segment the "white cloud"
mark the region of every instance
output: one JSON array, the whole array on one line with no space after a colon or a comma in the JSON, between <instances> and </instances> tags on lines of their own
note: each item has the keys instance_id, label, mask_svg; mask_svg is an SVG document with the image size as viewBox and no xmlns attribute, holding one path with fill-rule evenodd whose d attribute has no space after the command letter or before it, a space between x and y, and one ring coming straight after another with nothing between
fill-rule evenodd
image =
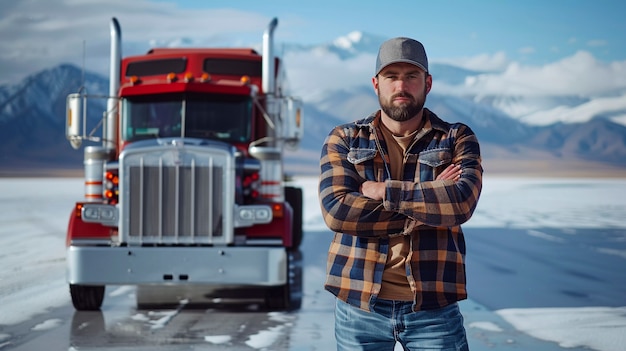
<instances>
[{"instance_id":1,"label":"white cloud","mask_svg":"<svg viewBox=\"0 0 626 351\"><path fill-rule=\"evenodd\" d=\"M459 86L442 88L448 93L478 95L547 96L564 96L568 95L592 97L626 90L626 61L618 61L607 63L596 60L589 52L580 51L575 54L558 61L542 66L526 66L516 62L511 62L503 72L482 74L466 78L465 85Z\"/></svg>"},{"instance_id":2,"label":"white cloud","mask_svg":"<svg viewBox=\"0 0 626 351\"><path fill-rule=\"evenodd\" d=\"M118 18L122 27L123 49L124 54L135 54L145 52L151 42L177 42L192 45L236 45L238 41L250 45L261 43L264 30L271 19L256 13L229 9L182 9L171 3L155 2L144 0L127 1L123 0L93 0L88 2L73 0L54 0L48 1L22 0L14 3L1 5L0 28L0 84L17 82L27 75L63 62L82 64L84 42L86 50L86 68L107 75L110 43L109 24L112 17Z\"/></svg>"},{"instance_id":3,"label":"white cloud","mask_svg":"<svg viewBox=\"0 0 626 351\"><path fill-rule=\"evenodd\" d=\"M299 52L287 53L284 58L287 69L287 75L294 93L306 100L308 98L324 91L346 89L357 86L370 85L376 58L374 54L362 54L350 59L342 61L337 55L324 51L315 51L311 52Z\"/></svg>"},{"instance_id":4,"label":"white cloud","mask_svg":"<svg viewBox=\"0 0 626 351\"><path fill-rule=\"evenodd\" d=\"M467 69L471 70L487 72L495 72L504 70L509 65L510 61L504 52L497 52L493 54L484 54L468 57L452 58L448 58L432 60L434 62L444 63Z\"/></svg>"},{"instance_id":5,"label":"white cloud","mask_svg":"<svg viewBox=\"0 0 626 351\"><path fill-rule=\"evenodd\" d=\"M562 105L547 109L543 109L521 116L521 120L527 124L536 125L548 125L556 122L571 123L582 123L590 120L600 113L615 113L616 115L610 118L616 123L620 123L626 125L626 115L620 112L626 111L626 94L619 96L612 96L593 99L585 103L574 106L566 106Z\"/></svg>"},{"instance_id":6,"label":"white cloud","mask_svg":"<svg viewBox=\"0 0 626 351\"><path fill-rule=\"evenodd\" d=\"M587 42L587 45L590 47L601 47L609 45L607 44L609 43L605 40L599 39L594 39L596 40L591 40Z\"/></svg>"},{"instance_id":7,"label":"white cloud","mask_svg":"<svg viewBox=\"0 0 626 351\"><path fill-rule=\"evenodd\" d=\"M609 63L598 61L588 52L580 51L575 54L558 61L541 66L522 65L518 62L509 62L505 54L501 52L493 55L482 55L456 60L438 60L437 62L450 64L473 70L490 70L490 72L467 77L463 84L452 86L436 81L434 82L433 93L478 96L496 95L501 96L573 96L589 98L626 92L626 61L617 61ZM314 96L321 91L342 89L370 84L371 68L375 60L375 55L365 54L343 61L335 55L326 51L289 53L285 56L288 76L295 94L303 97Z\"/></svg>"},{"instance_id":8,"label":"white cloud","mask_svg":"<svg viewBox=\"0 0 626 351\"><path fill-rule=\"evenodd\" d=\"M109 25L111 17L118 17L122 28L123 50L124 55L143 53L154 43L169 46L259 46L265 29L270 19L257 13L227 9L182 9L171 3L142 0L93 0L89 2L74 0L22 0L18 2L1 2L0 10L0 84L16 83L27 75L66 62L82 65L84 44L86 51L85 68L107 76L109 67ZM589 52L581 51L569 57L543 66L531 66L511 61L504 52L456 58L431 58L432 62L445 63L476 71L489 72L468 78L463 85L451 86L435 81L435 92L477 95L501 94L516 95L563 95L594 96L616 91L626 91L626 60L607 63L598 61ZM288 77L295 93L303 97L335 88L345 89L355 86L369 85L375 58L374 54L362 54L345 61L325 50L311 53L286 52L285 56ZM276 31L277 41L289 34L289 24L284 24ZM586 44L600 45L606 42L599 40ZM522 52L533 53L533 48L522 48ZM577 38L570 38L572 44Z\"/></svg>"}]
</instances>

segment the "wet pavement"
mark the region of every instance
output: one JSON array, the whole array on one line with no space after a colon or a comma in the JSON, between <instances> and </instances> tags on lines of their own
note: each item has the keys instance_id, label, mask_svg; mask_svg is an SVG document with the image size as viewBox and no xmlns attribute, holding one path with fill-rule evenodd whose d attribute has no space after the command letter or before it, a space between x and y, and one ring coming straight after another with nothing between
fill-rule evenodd
<instances>
[{"instance_id":1,"label":"wet pavement","mask_svg":"<svg viewBox=\"0 0 626 351\"><path fill-rule=\"evenodd\" d=\"M464 317L466 331L469 345L471 351L503 350L544 351L561 351L565 350L576 351L587 351L590 349L584 348L566 348L560 347L557 343L534 338L516 329L504 319L494 312L487 309L483 306L471 300L467 300L460 303L460 307Z\"/></svg>"},{"instance_id":2,"label":"wet pavement","mask_svg":"<svg viewBox=\"0 0 626 351\"><path fill-rule=\"evenodd\" d=\"M332 234L324 231L308 231L303 242L303 301L301 310L290 312L266 310L259 301L229 302L216 300L214 304L200 307L182 304L175 308L163 309L137 309L135 287L108 287L102 312L75 312L69 303L62 308L43 311L41 315L17 325L0 327L0 350L30 351L43 350L154 350L258 350L277 351L334 350L333 314L334 297L324 289L326 251ZM590 350L586 348L566 348L552 341L541 340L517 329L495 311L510 308L557 307L561 306L580 307L593 305L594 299L604 303L611 300L615 306L623 305L624 278L616 272L606 268L621 263L622 257L600 261L593 257L587 258L596 264L576 265L575 261L590 255L587 251L615 233L590 230L579 235L585 243L574 242L564 250L556 250L563 242L557 240L553 243L538 245L525 230L472 228L466 231L468 239L468 284L471 299L460 302L471 351L495 350L572 351ZM557 230L546 230L544 235L565 236L572 234ZM567 279L555 279L563 272L569 272ZM596 285L588 284L592 276ZM578 291L576 296L567 292Z\"/></svg>"}]
</instances>

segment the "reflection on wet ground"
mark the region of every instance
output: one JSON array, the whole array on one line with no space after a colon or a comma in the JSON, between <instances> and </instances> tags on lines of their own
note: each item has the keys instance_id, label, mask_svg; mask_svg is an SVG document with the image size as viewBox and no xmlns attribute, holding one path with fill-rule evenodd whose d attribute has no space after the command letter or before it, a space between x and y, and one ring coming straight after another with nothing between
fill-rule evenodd
<instances>
[{"instance_id":1,"label":"reflection on wet ground","mask_svg":"<svg viewBox=\"0 0 626 351\"><path fill-rule=\"evenodd\" d=\"M328 299L327 294L319 295L320 277L318 268L308 269L310 278L316 281L312 283L303 281L303 255L298 255L290 278L300 282L300 298L306 301L300 310L280 310L269 308L266 303L267 296L272 290L258 288L224 287L209 289L205 287L177 287L173 286L157 287L120 287L109 292L107 299L112 300L100 311L74 312L70 330L70 348L84 350L94 349L116 350L129 347L149 347L160 350L167 350L174 346L195 349L207 347L213 350L252 350L256 349L293 350L299 348L292 343L305 342L310 345L316 345L305 336L320 339L330 336L326 328L329 324L316 325L314 321L321 322L319 317L308 318L303 324L298 322L299 316L316 315L320 295ZM299 324L298 340L292 340L292 329ZM302 292L302 285L315 289L309 292ZM145 302L134 307L136 300ZM332 309L332 303L323 304ZM303 342L302 335L308 340ZM333 317L325 311L327 317ZM146 301L154 302L147 305Z\"/></svg>"},{"instance_id":2,"label":"reflection on wet ground","mask_svg":"<svg viewBox=\"0 0 626 351\"><path fill-rule=\"evenodd\" d=\"M569 342L568 350L581 351L594 340L625 340L620 328L603 328L607 321L618 323L623 320L623 294L626 278L616 267L623 266L626 232L621 229L544 229L484 228L469 227L465 230L468 252L467 258L469 299L460 303L472 351L501 350L524 350L553 351L564 350L558 342ZM333 234L325 231L308 231L303 242L303 291L302 307L296 311L277 311L266 308L261 294L252 291L235 293L224 291L212 291L208 304L196 305L189 301L172 306L138 309L136 305L136 289L132 287L108 288L106 302L101 312L74 312L69 303L66 308L51 311L32 320L0 330L6 336L1 349L15 351L52 350L131 350L135 351L192 350L268 350L277 351L334 350L334 297L323 289L327 248ZM542 328L551 332L551 339L541 340L531 331L521 331L547 321L555 322ZM509 320L523 314L523 320L533 323L513 326ZM603 337L581 341L589 330ZM594 315L588 306L614 306L596 310ZM578 322L572 323L558 319L576 316ZM604 351L610 348L595 347Z\"/></svg>"},{"instance_id":3,"label":"reflection on wet ground","mask_svg":"<svg viewBox=\"0 0 626 351\"><path fill-rule=\"evenodd\" d=\"M122 347L131 347L135 346L150 347L161 350L165 346L185 346L185 348L211 346L211 350L244 350L270 348L276 350L288 350L290 330L293 326L298 314L289 312L276 312L264 310L255 304L225 304L221 303L213 306L205 305L206 309L186 306L178 309L152 310L137 311L120 319L113 318L109 320L106 312L76 312L73 317L70 332L70 347L82 350L94 348L116 350Z\"/></svg>"}]
</instances>

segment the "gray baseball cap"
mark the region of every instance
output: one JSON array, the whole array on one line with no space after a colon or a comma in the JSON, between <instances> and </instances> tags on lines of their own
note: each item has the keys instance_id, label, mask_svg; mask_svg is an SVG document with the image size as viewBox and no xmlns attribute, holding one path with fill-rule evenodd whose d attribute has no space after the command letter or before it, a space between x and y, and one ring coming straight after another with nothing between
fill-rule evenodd
<instances>
[{"instance_id":1,"label":"gray baseball cap","mask_svg":"<svg viewBox=\"0 0 626 351\"><path fill-rule=\"evenodd\" d=\"M402 62L412 64L428 72L428 59L424 47L419 41L404 37L398 37L386 41L381 44L377 58L375 76L379 74L382 69L391 64Z\"/></svg>"}]
</instances>

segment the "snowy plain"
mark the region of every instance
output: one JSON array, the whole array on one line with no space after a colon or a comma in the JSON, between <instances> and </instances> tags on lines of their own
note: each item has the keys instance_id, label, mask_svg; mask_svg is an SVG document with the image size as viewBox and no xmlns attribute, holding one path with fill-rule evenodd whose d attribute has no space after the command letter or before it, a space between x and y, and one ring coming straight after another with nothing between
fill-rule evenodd
<instances>
[{"instance_id":1,"label":"snowy plain","mask_svg":"<svg viewBox=\"0 0 626 351\"><path fill-rule=\"evenodd\" d=\"M83 197L83 180L78 178L1 178L0 184L0 325L12 325L28 320L34 316L69 303L65 273L65 258L64 237L68 219L74 202ZM475 215L464 227L525 228L545 241L560 240L532 228L562 228L566 222L566 228L599 228L624 229L622 239L626 241L626 179L569 179L485 177L483 192ZM518 330L538 339L556 342L562 347L586 347L601 351L620 351L626 344L626 295L622 307L546 308L505 309L494 311ZM305 190L304 231L326 231L318 206L316 177L304 177L295 179ZM621 245L614 249L603 249L603 254L620 257L626 264L626 252ZM251 347L271 344L272 334L261 335L251 342ZM498 327L486 322L476 322L469 327L494 331ZM61 321L52 319L36 326L34 330L52 328ZM9 336L0 332L0 348ZM317 271L304 274L323 274L323 266ZM209 342L221 342L208 338Z\"/></svg>"}]
</instances>

